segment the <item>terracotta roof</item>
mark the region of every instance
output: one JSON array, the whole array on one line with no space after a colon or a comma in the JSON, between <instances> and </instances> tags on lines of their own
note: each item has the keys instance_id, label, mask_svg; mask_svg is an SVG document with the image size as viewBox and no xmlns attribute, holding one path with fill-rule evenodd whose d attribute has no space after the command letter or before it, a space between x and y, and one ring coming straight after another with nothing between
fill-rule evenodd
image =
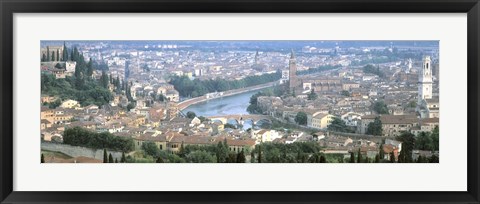
<instances>
[{"instance_id":1,"label":"terracotta roof","mask_svg":"<svg viewBox=\"0 0 480 204\"><path fill-rule=\"evenodd\" d=\"M138 137L134 138L134 140L146 141L159 142L166 142L167 140L166 135L162 134L161 135L157 135L156 137L151 136L150 134L148 135L143 134Z\"/></svg>"},{"instance_id":2,"label":"terracotta roof","mask_svg":"<svg viewBox=\"0 0 480 204\"><path fill-rule=\"evenodd\" d=\"M439 123L439 118L422 118L421 121L421 123Z\"/></svg>"},{"instance_id":3,"label":"terracotta roof","mask_svg":"<svg viewBox=\"0 0 480 204\"><path fill-rule=\"evenodd\" d=\"M388 154L394 151L396 147L392 145L388 144L384 144L383 147L383 149L384 153Z\"/></svg>"}]
</instances>

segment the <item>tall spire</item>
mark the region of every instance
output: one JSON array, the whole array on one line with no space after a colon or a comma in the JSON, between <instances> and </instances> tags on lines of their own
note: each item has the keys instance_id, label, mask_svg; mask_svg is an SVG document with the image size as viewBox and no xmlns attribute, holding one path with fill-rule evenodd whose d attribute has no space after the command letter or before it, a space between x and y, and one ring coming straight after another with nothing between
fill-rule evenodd
<instances>
[{"instance_id":1,"label":"tall spire","mask_svg":"<svg viewBox=\"0 0 480 204\"><path fill-rule=\"evenodd\" d=\"M297 85L297 80L296 75L297 69L296 65L296 61L293 49L291 51L291 56L289 60L289 89L293 91Z\"/></svg>"}]
</instances>

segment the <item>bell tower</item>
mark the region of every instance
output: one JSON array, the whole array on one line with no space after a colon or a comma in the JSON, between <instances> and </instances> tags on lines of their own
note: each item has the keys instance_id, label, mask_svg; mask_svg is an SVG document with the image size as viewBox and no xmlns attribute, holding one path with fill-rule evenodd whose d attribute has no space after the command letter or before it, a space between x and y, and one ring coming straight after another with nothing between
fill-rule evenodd
<instances>
[{"instance_id":1,"label":"bell tower","mask_svg":"<svg viewBox=\"0 0 480 204\"><path fill-rule=\"evenodd\" d=\"M297 71L296 62L295 54L294 53L292 48L291 55L289 61L289 86L290 90L294 90L297 85L296 72Z\"/></svg>"},{"instance_id":2,"label":"bell tower","mask_svg":"<svg viewBox=\"0 0 480 204\"><path fill-rule=\"evenodd\" d=\"M431 99L432 97L432 72L431 61L430 56L425 56L423 59L423 65L421 71L419 72L418 93L418 104L420 104L423 99Z\"/></svg>"}]
</instances>

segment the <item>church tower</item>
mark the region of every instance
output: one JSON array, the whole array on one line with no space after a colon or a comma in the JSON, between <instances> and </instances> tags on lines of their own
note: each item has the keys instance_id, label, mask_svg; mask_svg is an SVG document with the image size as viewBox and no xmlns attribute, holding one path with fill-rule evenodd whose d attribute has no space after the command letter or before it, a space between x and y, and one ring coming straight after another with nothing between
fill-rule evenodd
<instances>
[{"instance_id":1,"label":"church tower","mask_svg":"<svg viewBox=\"0 0 480 204\"><path fill-rule=\"evenodd\" d=\"M291 55L289 61L289 86L290 90L292 90L297 86L296 71L297 71L295 55L294 54L293 50L292 48Z\"/></svg>"},{"instance_id":2,"label":"church tower","mask_svg":"<svg viewBox=\"0 0 480 204\"><path fill-rule=\"evenodd\" d=\"M420 104L421 103L423 99L431 99L432 97L432 72L431 61L430 56L425 56L423 60L423 65L422 69L419 73L418 92L418 104Z\"/></svg>"}]
</instances>

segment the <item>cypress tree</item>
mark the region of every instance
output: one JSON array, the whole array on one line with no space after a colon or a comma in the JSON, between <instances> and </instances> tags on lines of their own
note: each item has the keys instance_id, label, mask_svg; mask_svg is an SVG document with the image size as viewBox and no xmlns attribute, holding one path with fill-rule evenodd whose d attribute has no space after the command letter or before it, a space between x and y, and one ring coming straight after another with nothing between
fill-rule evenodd
<instances>
[{"instance_id":1,"label":"cypress tree","mask_svg":"<svg viewBox=\"0 0 480 204\"><path fill-rule=\"evenodd\" d=\"M350 163L355 163L355 157L353 152L350 152Z\"/></svg>"},{"instance_id":2,"label":"cypress tree","mask_svg":"<svg viewBox=\"0 0 480 204\"><path fill-rule=\"evenodd\" d=\"M259 146L258 152L259 150L258 157L258 163L262 163L262 156L261 143Z\"/></svg>"},{"instance_id":3,"label":"cypress tree","mask_svg":"<svg viewBox=\"0 0 480 204\"><path fill-rule=\"evenodd\" d=\"M362 157L360 147L358 150L357 159L357 163L362 163Z\"/></svg>"},{"instance_id":4,"label":"cypress tree","mask_svg":"<svg viewBox=\"0 0 480 204\"><path fill-rule=\"evenodd\" d=\"M237 163L237 154L233 152L230 152L228 155L228 159L227 163Z\"/></svg>"},{"instance_id":5,"label":"cypress tree","mask_svg":"<svg viewBox=\"0 0 480 204\"><path fill-rule=\"evenodd\" d=\"M126 153L122 152L122 156L120 162L122 163L126 163L126 159L125 154Z\"/></svg>"},{"instance_id":6,"label":"cypress tree","mask_svg":"<svg viewBox=\"0 0 480 204\"><path fill-rule=\"evenodd\" d=\"M242 151L237 154L237 158L236 163L245 163L246 160L243 149Z\"/></svg>"},{"instance_id":7,"label":"cypress tree","mask_svg":"<svg viewBox=\"0 0 480 204\"><path fill-rule=\"evenodd\" d=\"M375 163L380 163L380 156L377 154L375 157Z\"/></svg>"},{"instance_id":8,"label":"cypress tree","mask_svg":"<svg viewBox=\"0 0 480 204\"><path fill-rule=\"evenodd\" d=\"M385 153L383 149L383 144L380 145L379 153L379 157L380 159L384 159L385 157Z\"/></svg>"},{"instance_id":9,"label":"cypress tree","mask_svg":"<svg viewBox=\"0 0 480 204\"><path fill-rule=\"evenodd\" d=\"M117 157L116 159L115 157L115 162L113 163L118 163Z\"/></svg>"},{"instance_id":10,"label":"cypress tree","mask_svg":"<svg viewBox=\"0 0 480 204\"><path fill-rule=\"evenodd\" d=\"M182 141L179 149L179 156L183 157L185 155L184 142L185 141Z\"/></svg>"},{"instance_id":11,"label":"cypress tree","mask_svg":"<svg viewBox=\"0 0 480 204\"><path fill-rule=\"evenodd\" d=\"M67 61L68 59L68 51L64 40L63 51L62 55L63 53L62 60L63 61Z\"/></svg>"},{"instance_id":12,"label":"cypress tree","mask_svg":"<svg viewBox=\"0 0 480 204\"><path fill-rule=\"evenodd\" d=\"M398 157L398 161L396 162L401 163L405 163L404 156L404 154L400 153Z\"/></svg>"},{"instance_id":13,"label":"cypress tree","mask_svg":"<svg viewBox=\"0 0 480 204\"><path fill-rule=\"evenodd\" d=\"M114 160L112 155L110 152L108 160L109 163L114 163Z\"/></svg>"},{"instance_id":14,"label":"cypress tree","mask_svg":"<svg viewBox=\"0 0 480 204\"><path fill-rule=\"evenodd\" d=\"M326 159L324 155L321 155L319 161L321 163L326 163Z\"/></svg>"},{"instance_id":15,"label":"cypress tree","mask_svg":"<svg viewBox=\"0 0 480 204\"><path fill-rule=\"evenodd\" d=\"M224 141L224 146L227 147L228 150L227 138L225 136Z\"/></svg>"},{"instance_id":16,"label":"cypress tree","mask_svg":"<svg viewBox=\"0 0 480 204\"><path fill-rule=\"evenodd\" d=\"M251 163L255 163L255 152L253 151L251 151L251 161L250 159Z\"/></svg>"},{"instance_id":17,"label":"cypress tree","mask_svg":"<svg viewBox=\"0 0 480 204\"><path fill-rule=\"evenodd\" d=\"M56 55L56 61L60 61L59 58L60 60L59 51L57 48Z\"/></svg>"},{"instance_id":18,"label":"cypress tree","mask_svg":"<svg viewBox=\"0 0 480 204\"><path fill-rule=\"evenodd\" d=\"M41 61L43 62L47 61L47 58L44 52L42 55L42 57Z\"/></svg>"},{"instance_id":19,"label":"cypress tree","mask_svg":"<svg viewBox=\"0 0 480 204\"><path fill-rule=\"evenodd\" d=\"M423 160L421 155L419 155L417 159L417 163L423 163Z\"/></svg>"},{"instance_id":20,"label":"cypress tree","mask_svg":"<svg viewBox=\"0 0 480 204\"><path fill-rule=\"evenodd\" d=\"M296 157L297 163L303 163L303 156L301 150L297 152L297 159Z\"/></svg>"},{"instance_id":21,"label":"cypress tree","mask_svg":"<svg viewBox=\"0 0 480 204\"><path fill-rule=\"evenodd\" d=\"M391 163L395 163L395 158L393 150L390 154L390 161Z\"/></svg>"},{"instance_id":22,"label":"cypress tree","mask_svg":"<svg viewBox=\"0 0 480 204\"><path fill-rule=\"evenodd\" d=\"M51 54L53 55L51 57L51 61L55 61L55 53L53 50Z\"/></svg>"},{"instance_id":23,"label":"cypress tree","mask_svg":"<svg viewBox=\"0 0 480 204\"><path fill-rule=\"evenodd\" d=\"M45 163L44 156L43 152L41 155L41 163Z\"/></svg>"},{"instance_id":24,"label":"cypress tree","mask_svg":"<svg viewBox=\"0 0 480 204\"><path fill-rule=\"evenodd\" d=\"M106 149L104 149L103 163L108 163L108 157Z\"/></svg>"},{"instance_id":25,"label":"cypress tree","mask_svg":"<svg viewBox=\"0 0 480 204\"><path fill-rule=\"evenodd\" d=\"M100 83L103 88L108 88L108 77L105 71L106 70L102 70L102 74L100 78Z\"/></svg>"},{"instance_id":26,"label":"cypress tree","mask_svg":"<svg viewBox=\"0 0 480 204\"><path fill-rule=\"evenodd\" d=\"M91 77L93 74L93 65L92 58L90 58L88 63L87 64L87 76Z\"/></svg>"},{"instance_id":27,"label":"cypress tree","mask_svg":"<svg viewBox=\"0 0 480 204\"><path fill-rule=\"evenodd\" d=\"M50 59L50 55L49 46L47 46L47 50L46 61L49 61Z\"/></svg>"}]
</instances>

